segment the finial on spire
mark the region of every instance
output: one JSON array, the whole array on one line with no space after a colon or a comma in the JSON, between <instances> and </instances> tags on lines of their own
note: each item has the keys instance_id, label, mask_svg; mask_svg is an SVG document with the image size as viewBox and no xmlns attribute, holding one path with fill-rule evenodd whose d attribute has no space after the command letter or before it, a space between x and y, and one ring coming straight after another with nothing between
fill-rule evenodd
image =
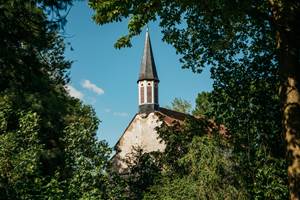
<instances>
[{"instance_id":1,"label":"finial on spire","mask_svg":"<svg viewBox=\"0 0 300 200\"><path fill-rule=\"evenodd\" d=\"M146 32L149 32L149 26L147 22L146 27Z\"/></svg>"}]
</instances>

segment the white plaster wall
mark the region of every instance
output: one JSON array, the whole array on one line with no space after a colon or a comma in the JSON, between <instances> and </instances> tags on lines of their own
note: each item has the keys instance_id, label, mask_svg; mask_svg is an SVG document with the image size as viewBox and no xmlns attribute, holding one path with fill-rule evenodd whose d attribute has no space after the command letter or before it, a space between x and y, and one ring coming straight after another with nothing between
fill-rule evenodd
<instances>
[{"instance_id":1,"label":"white plaster wall","mask_svg":"<svg viewBox=\"0 0 300 200\"><path fill-rule=\"evenodd\" d=\"M157 132L155 130L156 127L161 125L161 121L158 121L158 116L154 113L150 113L146 118L144 114L138 114L129 126L126 131L120 139L118 146L120 151L117 155L118 158L124 159L131 156L134 151L133 147L138 147L142 148L144 152L160 151L164 151L166 145L162 142L161 144L159 141ZM126 168L126 164L124 162L120 163L122 168Z\"/></svg>"},{"instance_id":2,"label":"white plaster wall","mask_svg":"<svg viewBox=\"0 0 300 200\"><path fill-rule=\"evenodd\" d=\"M156 127L160 126L162 122L157 120L159 119L158 116L154 113L150 113L146 119L141 119L139 123L141 126L140 132L141 134L141 146L145 152L160 151L164 151L165 147L165 145L164 143L160 143L160 138L158 138L158 135L155 129Z\"/></svg>"}]
</instances>

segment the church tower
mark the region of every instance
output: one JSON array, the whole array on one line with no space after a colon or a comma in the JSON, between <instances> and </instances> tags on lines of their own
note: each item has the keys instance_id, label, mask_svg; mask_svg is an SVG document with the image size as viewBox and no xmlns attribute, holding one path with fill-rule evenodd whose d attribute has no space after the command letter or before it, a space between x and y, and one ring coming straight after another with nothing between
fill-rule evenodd
<instances>
[{"instance_id":1,"label":"church tower","mask_svg":"<svg viewBox=\"0 0 300 200\"><path fill-rule=\"evenodd\" d=\"M129 163L134 164L136 157L137 149L142 149L143 153L151 152L164 151L166 146L164 142L159 137L156 128L161 126L162 122L172 127L173 121L182 122L182 124L188 115L186 114L159 107L158 89L159 79L157 73L150 40L149 32L147 29L146 35L139 76L137 81L138 87L138 96L139 112L135 114L135 115L124 131L122 135L115 146L116 153L112 159L113 166L117 172L126 174L130 172Z\"/></svg>"},{"instance_id":2,"label":"church tower","mask_svg":"<svg viewBox=\"0 0 300 200\"><path fill-rule=\"evenodd\" d=\"M138 83L139 103L139 113L150 113L159 109L158 96L158 86L159 80L157 74L155 63L152 50L149 33L148 28L147 28L144 47L144 50L141 64L139 76L137 83Z\"/></svg>"}]
</instances>

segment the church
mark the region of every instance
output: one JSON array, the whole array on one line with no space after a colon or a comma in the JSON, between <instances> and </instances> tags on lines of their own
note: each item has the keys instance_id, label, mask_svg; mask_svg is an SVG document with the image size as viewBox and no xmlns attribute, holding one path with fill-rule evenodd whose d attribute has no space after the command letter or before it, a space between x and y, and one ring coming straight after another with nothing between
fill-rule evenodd
<instances>
[{"instance_id":1,"label":"church","mask_svg":"<svg viewBox=\"0 0 300 200\"><path fill-rule=\"evenodd\" d=\"M160 139L156 130L163 122L170 126L175 121L182 123L190 115L183 113L160 107L159 104L159 80L157 72L150 40L149 32L147 29L146 34L144 48L139 76L137 81L138 93L138 105L139 109L137 114L133 117L131 121L116 144L114 148L116 152L112 159L113 167L120 172L124 171L128 167L128 163L134 156L136 149L140 149L145 153L156 151L164 152L165 144ZM200 116L194 118L198 120L206 120L207 122L206 132L209 134L216 130L222 135L226 136L228 132L223 125L218 125L213 121Z\"/></svg>"},{"instance_id":2,"label":"church","mask_svg":"<svg viewBox=\"0 0 300 200\"><path fill-rule=\"evenodd\" d=\"M159 80L154 59L150 38L148 29L146 33L144 48L139 76L137 81L138 91L138 99L139 111L133 118L114 147L116 151L116 153L112 159L114 167L120 171L127 168L127 164L123 161L129 159L134 153L135 149L139 148L143 150L143 152L164 151L165 145L158 137L158 135L155 129L162 124L162 119L166 124L171 125L174 120L180 121L184 121L187 116L187 114L182 113L163 108L159 106Z\"/></svg>"}]
</instances>

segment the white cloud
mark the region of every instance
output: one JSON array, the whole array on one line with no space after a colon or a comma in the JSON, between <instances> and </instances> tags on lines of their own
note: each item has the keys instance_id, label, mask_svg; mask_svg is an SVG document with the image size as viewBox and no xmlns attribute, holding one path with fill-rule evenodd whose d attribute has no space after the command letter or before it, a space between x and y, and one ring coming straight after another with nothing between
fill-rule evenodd
<instances>
[{"instance_id":1,"label":"white cloud","mask_svg":"<svg viewBox=\"0 0 300 200\"><path fill-rule=\"evenodd\" d=\"M114 112L113 114L114 116L127 117L128 115L128 113L124 112Z\"/></svg>"},{"instance_id":2,"label":"white cloud","mask_svg":"<svg viewBox=\"0 0 300 200\"><path fill-rule=\"evenodd\" d=\"M82 99L84 95L82 94L84 93L82 93L78 90L72 86L70 85L66 85L65 89L67 90L70 96L80 99Z\"/></svg>"},{"instance_id":3,"label":"white cloud","mask_svg":"<svg viewBox=\"0 0 300 200\"><path fill-rule=\"evenodd\" d=\"M99 95L104 94L104 90L96 85L92 83L88 80L84 80L81 85L82 85L82 87L92 91Z\"/></svg>"},{"instance_id":4,"label":"white cloud","mask_svg":"<svg viewBox=\"0 0 300 200\"><path fill-rule=\"evenodd\" d=\"M108 113L111 112L111 109L107 108L104 110L104 111Z\"/></svg>"}]
</instances>

